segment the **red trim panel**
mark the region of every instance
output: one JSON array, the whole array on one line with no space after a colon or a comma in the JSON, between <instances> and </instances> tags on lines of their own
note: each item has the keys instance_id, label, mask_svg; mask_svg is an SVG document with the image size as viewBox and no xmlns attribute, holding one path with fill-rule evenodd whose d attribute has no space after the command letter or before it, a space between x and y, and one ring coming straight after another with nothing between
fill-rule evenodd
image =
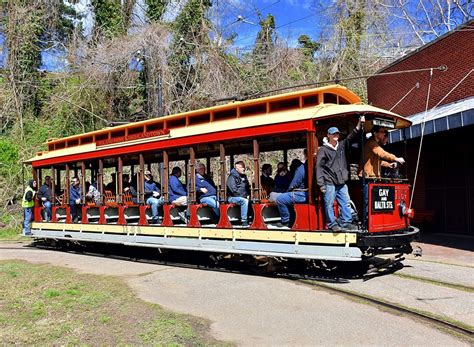
<instances>
[{"instance_id":1,"label":"red trim panel","mask_svg":"<svg viewBox=\"0 0 474 347\"><path fill-rule=\"evenodd\" d=\"M31 164L34 168L52 165L67 162L74 162L99 158L118 156L122 154L137 153L153 150L193 145L201 143L209 143L223 141L231 139L254 138L256 137L280 133L290 133L309 130L313 128L313 120L304 120L295 122L253 127L207 134L179 138L122 147L103 150L98 150L91 152L64 156L41 160L36 161Z\"/></svg>"}]
</instances>

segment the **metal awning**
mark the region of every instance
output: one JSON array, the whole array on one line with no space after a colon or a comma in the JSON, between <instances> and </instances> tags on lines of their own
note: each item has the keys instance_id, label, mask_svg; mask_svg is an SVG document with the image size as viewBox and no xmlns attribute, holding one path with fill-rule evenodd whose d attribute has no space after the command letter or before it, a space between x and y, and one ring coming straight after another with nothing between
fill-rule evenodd
<instances>
[{"instance_id":1,"label":"metal awning","mask_svg":"<svg viewBox=\"0 0 474 347\"><path fill-rule=\"evenodd\" d=\"M424 135L428 135L452 129L474 124L474 97L470 97L453 103L441 106L437 108L416 114L407 118L414 123L408 128L391 131L389 134L390 143L416 138L421 136L422 124L425 120Z\"/></svg>"}]
</instances>

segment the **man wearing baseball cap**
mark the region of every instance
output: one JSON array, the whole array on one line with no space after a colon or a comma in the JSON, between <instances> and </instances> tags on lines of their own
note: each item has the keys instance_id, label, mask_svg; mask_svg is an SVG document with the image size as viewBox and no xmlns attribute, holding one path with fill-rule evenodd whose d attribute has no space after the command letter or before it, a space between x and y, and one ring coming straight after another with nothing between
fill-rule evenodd
<instances>
[{"instance_id":1,"label":"man wearing baseball cap","mask_svg":"<svg viewBox=\"0 0 474 347\"><path fill-rule=\"evenodd\" d=\"M330 127L327 132L327 141L319 149L316 162L316 170L317 184L324 197L326 218L329 229L336 232L344 230L357 230L357 226L352 224L352 216L350 206L350 199L346 183L349 177L348 167L346 157L346 151L349 147L356 139L361 130L361 123L365 121L364 116L361 116L357 125L352 132L345 139L339 142L340 132L337 127ZM336 219L334 209L334 200L337 200L340 213L339 219Z\"/></svg>"}]
</instances>

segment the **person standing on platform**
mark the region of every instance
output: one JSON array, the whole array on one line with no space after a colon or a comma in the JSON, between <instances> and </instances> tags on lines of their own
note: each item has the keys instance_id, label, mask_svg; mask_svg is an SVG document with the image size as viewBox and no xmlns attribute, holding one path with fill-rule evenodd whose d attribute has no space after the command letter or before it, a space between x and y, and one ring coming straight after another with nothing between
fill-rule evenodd
<instances>
[{"instance_id":1,"label":"person standing on platform","mask_svg":"<svg viewBox=\"0 0 474 347\"><path fill-rule=\"evenodd\" d=\"M24 211L23 234L26 236L31 235L31 231L30 226L33 215L34 203L34 199L36 194L37 184L36 180L32 179L29 182L24 192L22 202L22 207Z\"/></svg>"}]
</instances>

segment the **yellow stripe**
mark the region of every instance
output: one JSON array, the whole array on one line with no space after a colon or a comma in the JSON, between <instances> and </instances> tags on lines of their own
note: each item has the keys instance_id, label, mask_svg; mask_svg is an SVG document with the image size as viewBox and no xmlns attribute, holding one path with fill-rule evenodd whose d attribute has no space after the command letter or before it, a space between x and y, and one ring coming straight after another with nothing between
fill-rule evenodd
<instances>
[{"instance_id":1,"label":"yellow stripe","mask_svg":"<svg viewBox=\"0 0 474 347\"><path fill-rule=\"evenodd\" d=\"M125 226L115 225L81 224L51 223L39 223L35 222L31 225L33 229L40 229L66 231L79 231L100 233L129 234L177 237L187 237L194 238L240 240L264 241L292 243L342 244L355 244L357 240L357 234L353 233L308 232L283 231L273 230L230 229L204 228L171 227L147 226L147 227L132 225Z\"/></svg>"}]
</instances>

